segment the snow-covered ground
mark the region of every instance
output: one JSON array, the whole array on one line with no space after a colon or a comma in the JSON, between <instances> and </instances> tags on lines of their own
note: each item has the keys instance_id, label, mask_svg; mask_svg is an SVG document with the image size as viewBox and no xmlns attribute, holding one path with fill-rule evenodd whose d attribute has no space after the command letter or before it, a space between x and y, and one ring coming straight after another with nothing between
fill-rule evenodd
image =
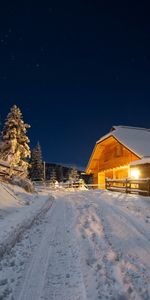
<instances>
[{"instance_id":1,"label":"snow-covered ground","mask_svg":"<svg viewBox=\"0 0 150 300\"><path fill-rule=\"evenodd\" d=\"M25 224L23 231L14 244L8 243L8 239L12 237L7 233L7 244L15 246L11 248L9 245L9 251L2 256L0 263L0 299L19 300L88 300L108 299L115 300L150 299L150 198L98 190L92 191L44 191L29 197L27 193L23 195L20 189L16 196L18 200L14 199L14 203L10 209L2 212L2 219L0 220L0 238L1 244L6 241L1 233L4 229L4 224L9 222L9 227L13 226L12 233L16 230L16 224ZM25 205L26 198L30 200L30 205ZM25 215L30 222L30 227L25 220ZM31 215L34 216L34 222L31 222Z\"/></svg>"},{"instance_id":2,"label":"snow-covered ground","mask_svg":"<svg viewBox=\"0 0 150 300\"><path fill-rule=\"evenodd\" d=\"M25 192L25 190L20 187L9 184L3 183L1 181L0 186L0 257L7 251L12 248L15 244L17 240L23 233L27 229L32 226L33 221L41 214L49 209L53 202L53 198L47 190L38 192L32 194Z\"/></svg>"}]
</instances>

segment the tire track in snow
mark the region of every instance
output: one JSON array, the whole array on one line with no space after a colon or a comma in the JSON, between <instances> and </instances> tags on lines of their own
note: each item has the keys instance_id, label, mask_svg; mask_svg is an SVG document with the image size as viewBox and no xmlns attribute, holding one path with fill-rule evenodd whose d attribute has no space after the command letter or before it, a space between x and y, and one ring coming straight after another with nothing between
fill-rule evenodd
<instances>
[{"instance_id":1,"label":"tire track in snow","mask_svg":"<svg viewBox=\"0 0 150 300\"><path fill-rule=\"evenodd\" d=\"M86 299L86 295L82 275L79 252L78 248L74 234L74 218L73 207L68 203L64 203L64 199L62 199L61 211L61 215L59 221L61 225L64 224L64 227L60 225L56 232L56 236L55 243L53 246L53 252L50 258L46 275L46 279L44 287L44 294L43 299L60 300L82 300Z\"/></svg>"},{"instance_id":2,"label":"tire track in snow","mask_svg":"<svg viewBox=\"0 0 150 300\"><path fill-rule=\"evenodd\" d=\"M37 211L35 215L34 214L28 218L27 218L22 222L8 234L8 236L4 239L2 244L0 244L0 256L2 259L2 256L11 251L11 250L21 238L25 232L26 231L31 228L35 221L47 212L51 207L53 203L54 199L50 196L49 197L40 209L41 210Z\"/></svg>"},{"instance_id":3,"label":"tire track in snow","mask_svg":"<svg viewBox=\"0 0 150 300\"><path fill-rule=\"evenodd\" d=\"M64 199L55 199L52 209L47 213L45 229L40 243L34 251L29 267L25 275L14 294L15 300L36 300L40 299L63 300L86 300L85 288L82 277L82 273L80 265L80 260L79 253L73 231L74 231L74 218L73 209ZM22 291L18 294L18 290Z\"/></svg>"},{"instance_id":4,"label":"tire track in snow","mask_svg":"<svg viewBox=\"0 0 150 300\"><path fill-rule=\"evenodd\" d=\"M19 287L20 293L15 299L20 300L29 300L40 299L41 292L43 287L46 270L47 265L50 253L49 247L53 241L55 237L56 228L54 227L52 228L46 228L46 231L45 231L40 244L36 250L36 251L33 256L26 274L25 273L25 278L23 278L23 284ZM53 218L52 211L53 213L56 204L54 203L52 208L48 213L48 219L52 217L53 220ZM49 234L49 230L50 232L50 237L48 240Z\"/></svg>"},{"instance_id":5,"label":"tire track in snow","mask_svg":"<svg viewBox=\"0 0 150 300\"><path fill-rule=\"evenodd\" d=\"M79 241L81 250L81 254L83 265L82 265L84 272L85 284L87 291L88 299L96 300L99 299L122 299L126 299L127 294L125 290L117 279L114 273L114 266L118 265L117 259L118 259L117 255L111 248L108 244L104 234L103 227L100 220L95 213L91 205L93 203L87 204L87 200L85 197L86 204L80 205L79 211L78 222L78 230L80 233L80 237Z\"/></svg>"},{"instance_id":6,"label":"tire track in snow","mask_svg":"<svg viewBox=\"0 0 150 300\"><path fill-rule=\"evenodd\" d=\"M149 266L150 258L150 244L149 239L146 233L144 233L142 228L139 229L139 224L136 224L135 220L133 221L131 215L123 211L114 205L110 197L106 201L104 197L99 197L95 199L95 203L99 203L98 207L97 212L101 219L103 224L106 237L109 243L118 254L120 268L115 270L117 271L123 286L126 286L130 294L130 299L150 299L150 293L149 284L150 278ZM110 200L110 202L107 201Z\"/></svg>"},{"instance_id":7,"label":"tire track in snow","mask_svg":"<svg viewBox=\"0 0 150 300\"><path fill-rule=\"evenodd\" d=\"M126 300L131 299L149 299L147 287L145 289L145 283L142 289L142 282L138 290L128 275L128 272L123 267L124 259L123 261L119 247L116 249L108 238L108 231L111 235L110 227L107 232L104 220L106 216L103 207L107 206L107 202L102 205L104 200L100 198L97 202L97 196L100 197L94 192L88 192L88 196L84 192L78 196L80 197L77 201L72 194L72 201L76 202L78 213L78 222L77 229L80 236L79 239L81 254L82 265L86 289L87 291L87 298L92 300L103 299L113 299L117 300L122 299ZM139 275L141 282L143 275L142 270L140 270ZM127 229L130 233L130 228ZM95 292L91 290L94 288ZM111 216L111 211L109 211L109 212ZM121 245L121 238L120 243Z\"/></svg>"}]
</instances>

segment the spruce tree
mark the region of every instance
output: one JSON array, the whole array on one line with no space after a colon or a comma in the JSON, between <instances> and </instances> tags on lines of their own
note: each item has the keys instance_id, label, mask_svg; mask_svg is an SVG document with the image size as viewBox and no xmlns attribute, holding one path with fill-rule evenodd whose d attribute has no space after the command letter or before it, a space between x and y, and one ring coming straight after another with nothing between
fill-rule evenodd
<instances>
[{"instance_id":1,"label":"spruce tree","mask_svg":"<svg viewBox=\"0 0 150 300\"><path fill-rule=\"evenodd\" d=\"M79 179L79 175L77 169L76 168L72 168L69 172L69 176L68 177L70 178L67 178L71 181L75 181Z\"/></svg>"},{"instance_id":2,"label":"spruce tree","mask_svg":"<svg viewBox=\"0 0 150 300\"><path fill-rule=\"evenodd\" d=\"M39 141L36 146L32 151L31 154L30 169L29 173L30 173L31 180L36 181L42 181L44 178L44 169L42 161L42 156L41 147L39 143Z\"/></svg>"},{"instance_id":3,"label":"spruce tree","mask_svg":"<svg viewBox=\"0 0 150 300\"><path fill-rule=\"evenodd\" d=\"M25 172L27 170L28 166L27 158L30 157L30 152L29 143L30 141L26 134L27 133L27 129L31 126L25 123L24 123L21 111L20 110L15 104L10 110L10 111L7 116L2 133L2 140L3 146L0 153L0 158L8 162L9 162L10 166L18 166L22 168Z\"/></svg>"},{"instance_id":4,"label":"spruce tree","mask_svg":"<svg viewBox=\"0 0 150 300\"><path fill-rule=\"evenodd\" d=\"M55 168L52 168L51 172L50 181L50 185L53 185L51 186L55 185L55 183L57 179L56 172Z\"/></svg>"}]
</instances>

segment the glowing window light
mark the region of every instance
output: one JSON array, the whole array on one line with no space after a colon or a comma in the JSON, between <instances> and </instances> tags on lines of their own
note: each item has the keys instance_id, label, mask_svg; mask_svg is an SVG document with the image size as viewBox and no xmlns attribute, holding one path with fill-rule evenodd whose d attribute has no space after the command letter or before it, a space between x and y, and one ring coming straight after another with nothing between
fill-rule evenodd
<instances>
[{"instance_id":1,"label":"glowing window light","mask_svg":"<svg viewBox=\"0 0 150 300\"><path fill-rule=\"evenodd\" d=\"M140 177L140 171L137 169L131 169L130 174L132 178L137 179Z\"/></svg>"}]
</instances>

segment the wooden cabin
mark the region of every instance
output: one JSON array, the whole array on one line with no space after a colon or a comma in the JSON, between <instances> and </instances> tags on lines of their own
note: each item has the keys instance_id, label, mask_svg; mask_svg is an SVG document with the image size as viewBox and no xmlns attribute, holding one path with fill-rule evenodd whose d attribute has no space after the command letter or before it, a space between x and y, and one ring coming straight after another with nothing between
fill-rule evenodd
<instances>
[{"instance_id":1,"label":"wooden cabin","mask_svg":"<svg viewBox=\"0 0 150 300\"><path fill-rule=\"evenodd\" d=\"M132 174L137 174L136 170L131 163L135 161L135 162L146 158L149 159L150 155L150 129L140 128L136 127L118 126L113 126L110 132L101 138L97 141L89 161L86 170L86 174L93 174L93 184L99 184L100 188L105 188L105 178L116 179L123 179L128 178L132 176ZM150 168L146 168L149 169L149 173L145 176L149 175L150 178ZM146 175L143 172L142 177Z\"/></svg>"}]
</instances>

